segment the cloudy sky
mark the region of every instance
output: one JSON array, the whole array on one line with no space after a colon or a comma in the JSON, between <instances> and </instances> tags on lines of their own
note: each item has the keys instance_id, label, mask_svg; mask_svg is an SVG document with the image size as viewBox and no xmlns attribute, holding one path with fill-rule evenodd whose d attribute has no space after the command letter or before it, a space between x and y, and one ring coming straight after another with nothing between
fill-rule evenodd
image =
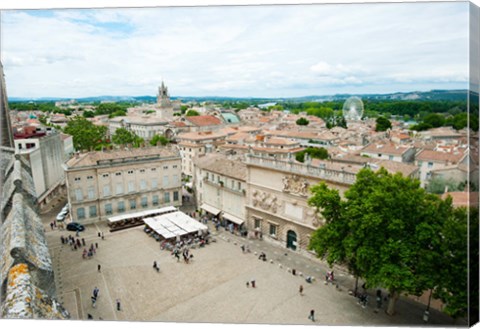
<instances>
[{"instance_id":1,"label":"cloudy sky","mask_svg":"<svg viewBox=\"0 0 480 329\"><path fill-rule=\"evenodd\" d=\"M71 98L106 95L155 95L162 80L166 83L172 96L204 96L285 97L347 93L355 94L440 89L466 89L468 85L468 3L435 3L409 3L257 6L175 7L152 8L24 10L4 10L1 14L1 36L0 50L9 97L66 97Z\"/></svg>"}]
</instances>

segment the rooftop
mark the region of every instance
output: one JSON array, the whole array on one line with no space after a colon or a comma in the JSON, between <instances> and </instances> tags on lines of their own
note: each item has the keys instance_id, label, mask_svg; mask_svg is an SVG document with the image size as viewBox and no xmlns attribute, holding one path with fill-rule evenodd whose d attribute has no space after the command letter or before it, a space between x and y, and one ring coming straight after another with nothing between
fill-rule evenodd
<instances>
[{"instance_id":1,"label":"rooftop","mask_svg":"<svg viewBox=\"0 0 480 329\"><path fill-rule=\"evenodd\" d=\"M169 148L161 147L163 148L155 147L148 147L146 148L137 148L90 152L76 155L66 163L68 169L85 167L90 166L95 166L101 164L100 162L109 161L121 162L122 160L131 159L140 161L144 159L159 158L172 158L179 157L178 153Z\"/></svg>"},{"instance_id":2,"label":"rooftop","mask_svg":"<svg viewBox=\"0 0 480 329\"><path fill-rule=\"evenodd\" d=\"M201 115L199 116L187 116L186 115L185 120L189 122L195 126L204 126L221 125L222 121L218 118L214 116L210 115Z\"/></svg>"},{"instance_id":3,"label":"rooftop","mask_svg":"<svg viewBox=\"0 0 480 329\"><path fill-rule=\"evenodd\" d=\"M231 177L240 180L245 181L247 172L246 169L246 164L237 160L231 160L227 157L220 154L209 153L205 155L195 158L194 163L200 168L212 172L225 176Z\"/></svg>"}]
</instances>

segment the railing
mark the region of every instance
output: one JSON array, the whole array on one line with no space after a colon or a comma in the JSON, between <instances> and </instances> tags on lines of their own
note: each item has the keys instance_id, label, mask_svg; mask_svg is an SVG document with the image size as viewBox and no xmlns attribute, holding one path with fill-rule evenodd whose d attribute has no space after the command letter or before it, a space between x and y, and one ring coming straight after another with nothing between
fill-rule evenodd
<instances>
[{"instance_id":1,"label":"railing","mask_svg":"<svg viewBox=\"0 0 480 329\"><path fill-rule=\"evenodd\" d=\"M340 170L328 169L305 164L267 158L249 154L246 158L246 164L252 164L264 167L276 169L292 173L315 177L337 182L349 184L353 184L356 178L355 174Z\"/></svg>"}]
</instances>

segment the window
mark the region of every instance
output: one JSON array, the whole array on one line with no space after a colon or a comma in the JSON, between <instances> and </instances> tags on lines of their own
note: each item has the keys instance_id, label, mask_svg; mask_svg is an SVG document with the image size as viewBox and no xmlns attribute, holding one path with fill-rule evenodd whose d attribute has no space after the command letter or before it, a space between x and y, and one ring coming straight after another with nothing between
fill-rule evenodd
<instances>
[{"instance_id":1,"label":"window","mask_svg":"<svg viewBox=\"0 0 480 329\"><path fill-rule=\"evenodd\" d=\"M141 190L145 190L147 188L147 184L146 180L142 179L140 182L140 188Z\"/></svg>"},{"instance_id":2,"label":"window","mask_svg":"<svg viewBox=\"0 0 480 329\"><path fill-rule=\"evenodd\" d=\"M163 179L163 187L167 187L169 185L169 181L168 176L164 176Z\"/></svg>"},{"instance_id":3,"label":"window","mask_svg":"<svg viewBox=\"0 0 480 329\"><path fill-rule=\"evenodd\" d=\"M151 181L151 187L152 189L156 189L158 186L158 182L157 178L153 178Z\"/></svg>"},{"instance_id":4,"label":"window","mask_svg":"<svg viewBox=\"0 0 480 329\"><path fill-rule=\"evenodd\" d=\"M152 198L152 204L155 206L159 204L159 197L156 195L155 194Z\"/></svg>"},{"instance_id":5,"label":"window","mask_svg":"<svg viewBox=\"0 0 480 329\"><path fill-rule=\"evenodd\" d=\"M254 228L261 228L261 219L255 218L254 219Z\"/></svg>"},{"instance_id":6,"label":"window","mask_svg":"<svg viewBox=\"0 0 480 329\"><path fill-rule=\"evenodd\" d=\"M87 180L93 180L93 176L87 176Z\"/></svg>"},{"instance_id":7,"label":"window","mask_svg":"<svg viewBox=\"0 0 480 329\"><path fill-rule=\"evenodd\" d=\"M108 178L109 176L109 174L103 174L102 177L104 178Z\"/></svg>"},{"instance_id":8,"label":"window","mask_svg":"<svg viewBox=\"0 0 480 329\"><path fill-rule=\"evenodd\" d=\"M173 165L173 168L176 169L179 167L177 165Z\"/></svg>"},{"instance_id":9,"label":"window","mask_svg":"<svg viewBox=\"0 0 480 329\"><path fill-rule=\"evenodd\" d=\"M378 157L382 157L382 154L378 154Z\"/></svg>"},{"instance_id":10,"label":"window","mask_svg":"<svg viewBox=\"0 0 480 329\"><path fill-rule=\"evenodd\" d=\"M76 177L75 176L74 181L77 182L81 181L81 178L80 177Z\"/></svg>"},{"instance_id":11,"label":"window","mask_svg":"<svg viewBox=\"0 0 480 329\"><path fill-rule=\"evenodd\" d=\"M77 219L84 219L85 217L85 210L82 206L82 208L78 208L77 211Z\"/></svg>"},{"instance_id":12,"label":"window","mask_svg":"<svg viewBox=\"0 0 480 329\"><path fill-rule=\"evenodd\" d=\"M95 191L94 187L88 187L87 190L88 199L94 199L95 197Z\"/></svg>"},{"instance_id":13,"label":"window","mask_svg":"<svg viewBox=\"0 0 480 329\"><path fill-rule=\"evenodd\" d=\"M232 179L231 181L231 189L234 189L235 184L234 186L235 183Z\"/></svg>"},{"instance_id":14,"label":"window","mask_svg":"<svg viewBox=\"0 0 480 329\"><path fill-rule=\"evenodd\" d=\"M174 191L173 194L173 201L178 201L179 199L179 193L178 191Z\"/></svg>"},{"instance_id":15,"label":"window","mask_svg":"<svg viewBox=\"0 0 480 329\"><path fill-rule=\"evenodd\" d=\"M164 203L170 203L170 192L165 192L164 195Z\"/></svg>"},{"instance_id":16,"label":"window","mask_svg":"<svg viewBox=\"0 0 480 329\"><path fill-rule=\"evenodd\" d=\"M156 168L151 168L151 171L156 171Z\"/></svg>"},{"instance_id":17,"label":"window","mask_svg":"<svg viewBox=\"0 0 480 329\"><path fill-rule=\"evenodd\" d=\"M76 201L82 201L83 199L83 194L81 189L75 189L75 195Z\"/></svg>"},{"instance_id":18,"label":"window","mask_svg":"<svg viewBox=\"0 0 480 329\"><path fill-rule=\"evenodd\" d=\"M134 181L129 181L128 184L128 193L134 192L135 188L134 185Z\"/></svg>"},{"instance_id":19,"label":"window","mask_svg":"<svg viewBox=\"0 0 480 329\"><path fill-rule=\"evenodd\" d=\"M118 195L123 193L123 183L117 183L116 186L116 194Z\"/></svg>"},{"instance_id":20,"label":"window","mask_svg":"<svg viewBox=\"0 0 480 329\"><path fill-rule=\"evenodd\" d=\"M178 180L178 175L173 175L173 184L176 185L177 185L179 181Z\"/></svg>"},{"instance_id":21,"label":"window","mask_svg":"<svg viewBox=\"0 0 480 329\"><path fill-rule=\"evenodd\" d=\"M113 211L112 210L112 204L105 204L105 212L107 215L111 215Z\"/></svg>"},{"instance_id":22,"label":"window","mask_svg":"<svg viewBox=\"0 0 480 329\"><path fill-rule=\"evenodd\" d=\"M119 201L118 204L118 212L120 212L120 213L125 211L125 206L124 201Z\"/></svg>"},{"instance_id":23,"label":"window","mask_svg":"<svg viewBox=\"0 0 480 329\"><path fill-rule=\"evenodd\" d=\"M89 207L89 216L90 218L94 218L97 217L97 210L96 205L94 205Z\"/></svg>"},{"instance_id":24,"label":"window","mask_svg":"<svg viewBox=\"0 0 480 329\"><path fill-rule=\"evenodd\" d=\"M118 172L114 174L117 176L121 176L121 172Z\"/></svg>"},{"instance_id":25,"label":"window","mask_svg":"<svg viewBox=\"0 0 480 329\"><path fill-rule=\"evenodd\" d=\"M148 200L146 196L145 196L141 198L141 205L144 209L145 208L148 206Z\"/></svg>"},{"instance_id":26,"label":"window","mask_svg":"<svg viewBox=\"0 0 480 329\"><path fill-rule=\"evenodd\" d=\"M241 190L241 182L237 182L237 189L240 190Z\"/></svg>"},{"instance_id":27,"label":"window","mask_svg":"<svg viewBox=\"0 0 480 329\"><path fill-rule=\"evenodd\" d=\"M392 161L394 157L392 156L394 155L390 155L389 157L389 161L390 159Z\"/></svg>"},{"instance_id":28,"label":"window","mask_svg":"<svg viewBox=\"0 0 480 329\"><path fill-rule=\"evenodd\" d=\"M273 224L270 224L269 231L269 233L270 235L275 237L277 233L277 226Z\"/></svg>"},{"instance_id":29,"label":"window","mask_svg":"<svg viewBox=\"0 0 480 329\"><path fill-rule=\"evenodd\" d=\"M103 196L106 197L110 196L110 185L107 185L103 186Z\"/></svg>"},{"instance_id":30,"label":"window","mask_svg":"<svg viewBox=\"0 0 480 329\"><path fill-rule=\"evenodd\" d=\"M145 169L141 169L140 172L141 173L145 173Z\"/></svg>"},{"instance_id":31,"label":"window","mask_svg":"<svg viewBox=\"0 0 480 329\"><path fill-rule=\"evenodd\" d=\"M429 169L433 167L433 162L428 162L428 167Z\"/></svg>"},{"instance_id":32,"label":"window","mask_svg":"<svg viewBox=\"0 0 480 329\"><path fill-rule=\"evenodd\" d=\"M126 173L130 174L133 174L133 170L130 170Z\"/></svg>"},{"instance_id":33,"label":"window","mask_svg":"<svg viewBox=\"0 0 480 329\"><path fill-rule=\"evenodd\" d=\"M136 201L137 200L134 199L130 200L130 209L136 209Z\"/></svg>"},{"instance_id":34,"label":"window","mask_svg":"<svg viewBox=\"0 0 480 329\"><path fill-rule=\"evenodd\" d=\"M168 166L163 166L163 169L166 170L168 169Z\"/></svg>"}]
</instances>

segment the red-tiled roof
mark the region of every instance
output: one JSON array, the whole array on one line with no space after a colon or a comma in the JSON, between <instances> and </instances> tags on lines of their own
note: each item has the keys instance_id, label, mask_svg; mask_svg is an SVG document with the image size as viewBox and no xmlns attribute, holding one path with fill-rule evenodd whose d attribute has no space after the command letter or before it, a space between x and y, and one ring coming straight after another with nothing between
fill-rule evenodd
<instances>
[{"instance_id":1,"label":"red-tiled roof","mask_svg":"<svg viewBox=\"0 0 480 329\"><path fill-rule=\"evenodd\" d=\"M442 197L444 200L449 194L452 198L452 202L454 206L458 207L465 206L463 207L472 206L478 206L479 198L479 193L477 192L469 192L458 191L454 192L448 192L443 194Z\"/></svg>"},{"instance_id":2,"label":"red-tiled roof","mask_svg":"<svg viewBox=\"0 0 480 329\"><path fill-rule=\"evenodd\" d=\"M424 149L417 155L416 160L419 161L427 161L444 162L457 163L464 156L464 152L452 153L441 152L437 151Z\"/></svg>"},{"instance_id":3,"label":"red-tiled roof","mask_svg":"<svg viewBox=\"0 0 480 329\"><path fill-rule=\"evenodd\" d=\"M187 120L191 123L196 126L202 126L221 125L222 121L218 118L214 116L208 115L204 115L200 116L189 116L184 118Z\"/></svg>"}]
</instances>

